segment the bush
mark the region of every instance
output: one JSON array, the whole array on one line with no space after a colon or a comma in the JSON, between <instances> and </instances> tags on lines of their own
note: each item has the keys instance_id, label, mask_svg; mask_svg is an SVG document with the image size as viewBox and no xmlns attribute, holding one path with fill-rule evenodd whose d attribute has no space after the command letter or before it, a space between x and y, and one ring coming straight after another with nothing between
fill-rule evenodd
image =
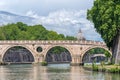
<instances>
[{"instance_id":1,"label":"bush","mask_svg":"<svg viewBox=\"0 0 120 80\"><path fill-rule=\"evenodd\" d=\"M109 72L114 73L120 73L120 70L117 66L116 68L112 68L108 70Z\"/></svg>"},{"instance_id":2,"label":"bush","mask_svg":"<svg viewBox=\"0 0 120 80\"><path fill-rule=\"evenodd\" d=\"M10 63L8 63L0 62L0 65L6 65Z\"/></svg>"},{"instance_id":3,"label":"bush","mask_svg":"<svg viewBox=\"0 0 120 80\"><path fill-rule=\"evenodd\" d=\"M104 67L105 63L103 60L101 63L100 62L102 69Z\"/></svg>"},{"instance_id":4,"label":"bush","mask_svg":"<svg viewBox=\"0 0 120 80\"><path fill-rule=\"evenodd\" d=\"M45 61L44 61L42 62L41 63L42 66L47 66L49 64Z\"/></svg>"},{"instance_id":5,"label":"bush","mask_svg":"<svg viewBox=\"0 0 120 80\"><path fill-rule=\"evenodd\" d=\"M101 70L103 72L107 71L105 70L107 69L103 67Z\"/></svg>"},{"instance_id":6,"label":"bush","mask_svg":"<svg viewBox=\"0 0 120 80\"><path fill-rule=\"evenodd\" d=\"M92 67L93 71L98 71L98 66L96 64L92 63Z\"/></svg>"},{"instance_id":7,"label":"bush","mask_svg":"<svg viewBox=\"0 0 120 80\"><path fill-rule=\"evenodd\" d=\"M112 62L108 62L107 65L113 65L113 63Z\"/></svg>"}]
</instances>

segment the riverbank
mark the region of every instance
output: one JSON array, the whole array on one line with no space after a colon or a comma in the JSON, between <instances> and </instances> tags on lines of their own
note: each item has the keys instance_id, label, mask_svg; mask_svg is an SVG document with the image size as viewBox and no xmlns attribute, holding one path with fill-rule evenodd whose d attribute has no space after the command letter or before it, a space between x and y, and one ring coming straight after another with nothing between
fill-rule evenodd
<instances>
[{"instance_id":1,"label":"riverbank","mask_svg":"<svg viewBox=\"0 0 120 80\"><path fill-rule=\"evenodd\" d=\"M84 65L84 69L92 71L104 72L115 73L120 73L120 65L99 65L93 64L91 65Z\"/></svg>"},{"instance_id":2,"label":"riverbank","mask_svg":"<svg viewBox=\"0 0 120 80\"><path fill-rule=\"evenodd\" d=\"M8 65L9 63L0 62L0 65Z\"/></svg>"}]
</instances>

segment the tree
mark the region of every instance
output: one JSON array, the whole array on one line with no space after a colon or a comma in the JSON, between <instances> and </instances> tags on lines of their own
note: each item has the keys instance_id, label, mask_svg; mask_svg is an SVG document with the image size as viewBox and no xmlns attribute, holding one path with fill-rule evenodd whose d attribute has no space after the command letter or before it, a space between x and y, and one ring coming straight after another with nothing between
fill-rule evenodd
<instances>
[{"instance_id":1,"label":"tree","mask_svg":"<svg viewBox=\"0 0 120 80\"><path fill-rule=\"evenodd\" d=\"M76 40L78 39L72 36L66 36L66 40Z\"/></svg>"},{"instance_id":2,"label":"tree","mask_svg":"<svg viewBox=\"0 0 120 80\"><path fill-rule=\"evenodd\" d=\"M3 33L2 29L0 29L0 34L1 32L0 36L0 40L5 40L5 37Z\"/></svg>"},{"instance_id":3,"label":"tree","mask_svg":"<svg viewBox=\"0 0 120 80\"><path fill-rule=\"evenodd\" d=\"M21 31L26 31L27 27L28 27L27 24L23 24L22 22L17 22L16 24Z\"/></svg>"},{"instance_id":4,"label":"tree","mask_svg":"<svg viewBox=\"0 0 120 80\"><path fill-rule=\"evenodd\" d=\"M95 0L94 2L94 6L89 10L88 10L87 14L87 18L91 21L93 22L97 32L101 34L101 36L104 40L109 48L110 49L112 50L113 54L113 58L114 58L118 57L115 55L120 54L120 50L119 52L120 49L118 48L120 45L120 39L119 41L120 37L120 0ZM119 61L115 61L116 63Z\"/></svg>"},{"instance_id":5,"label":"tree","mask_svg":"<svg viewBox=\"0 0 120 80\"><path fill-rule=\"evenodd\" d=\"M47 35L47 40L57 40L58 39L58 35L57 32L53 31L49 31Z\"/></svg>"},{"instance_id":6,"label":"tree","mask_svg":"<svg viewBox=\"0 0 120 80\"><path fill-rule=\"evenodd\" d=\"M45 28L41 25L37 25L29 26L28 25L21 22L17 22L17 23L8 24L0 27L0 40L67 40L65 39L70 40L76 40L76 38L71 36L67 36L66 38L63 34L58 34L58 33L54 31L50 31Z\"/></svg>"}]
</instances>

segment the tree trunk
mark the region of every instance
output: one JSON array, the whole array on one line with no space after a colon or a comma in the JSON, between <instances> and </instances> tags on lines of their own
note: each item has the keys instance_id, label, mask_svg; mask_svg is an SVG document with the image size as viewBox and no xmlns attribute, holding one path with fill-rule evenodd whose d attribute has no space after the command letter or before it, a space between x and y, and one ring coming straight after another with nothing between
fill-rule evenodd
<instances>
[{"instance_id":1,"label":"tree trunk","mask_svg":"<svg viewBox=\"0 0 120 80\"><path fill-rule=\"evenodd\" d=\"M120 32L119 32L113 42L112 52L113 54L113 58L112 58L115 64L120 64Z\"/></svg>"}]
</instances>

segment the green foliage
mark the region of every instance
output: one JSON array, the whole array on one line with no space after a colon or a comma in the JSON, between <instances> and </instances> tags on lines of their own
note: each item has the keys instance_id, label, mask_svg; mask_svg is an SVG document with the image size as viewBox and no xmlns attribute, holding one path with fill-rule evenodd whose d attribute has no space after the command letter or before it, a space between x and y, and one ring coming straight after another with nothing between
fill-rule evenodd
<instances>
[{"instance_id":1,"label":"green foliage","mask_svg":"<svg viewBox=\"0 0 120 80\"><path fill-rule=\"evenodd\" d=\"M93 71L98 71L98 65L97 65L94 63L92 63L92 67Z\"/></svg>"},{"instance_id":2,"label":"green foliage","mask_svg":"<svg viewBox=\"0 0 120 80\"><path fill-rule=\"evenodd\" d=\"M3 40L1 39L5 40L5 37L3 32L1 28L0 31L1 34L0 35L0 40Z\"/></svg>"},{"instance_id":3,"label":"green foliage","mask_svg":"<svg viewBox=\"0 0 120 80\"><path fill-rule=\"evenodd\" d=\"M62 47L58 46L54 47L48 51L50 52L48 53L56 54L60 54L62 52L68 52L68 50Z\"/></svg>"},{"instance_id":4,"label":"green foliage","mask_svg":"<svg viewBox=\"0 0 120 80\"><path fill-rule=\"evenodd\" d=\"M42 66L47 66L49 64L45 61L44 61L42 62L41 63Z\"/></svg>"},{"instance_id":5,"label":"green foliage","mask_svg":"<svg viewBox=\"0 0 120 80\"><path fill-rule=\"evenodd\" d=\"M105 49L99 48L94 48L88 51L90 54L105 54L106 57L109 58L111 57L111 54L107 51Z\"/></svg>"},{"instance_id":6,"label":"green foliage","mask_svg":"<svg viewBox=\"0 0 120 80\"><path fill-rule=\"evenodd\" d=\"M106 71L106 68L104 67L102 67L101 71L104 72Z\"/></svg>"},{"instance_id":7,"label":"green foliage","mask_svg":"<svg viewBox=\"0 0 120 80\"><path fill-rule=\"evenodd\" d=\"M99 54L104 53L105 50L100 48L94 48L90 50L89 49L90 54Z\"/></svg>"},{"instance_id":8,"label":"green foliage","mask_svg":"<svg viewBox=\"0 0 120 80\"><path fill-rule=\"evenodd\" d=\"M113 65L113 63L111 62L109 62L105 65Z\"/></svg>"},{"instance_id":9,"label":"green foliage","mask_svg":"<svg viewBox=\"0 0 120 80\"><path fill-rule=\"evenodd\" d=\"M72 36L66 36L66 40L75 40L77 39Z\"/></svg>"},{"instance_id":10,"label":"green foliage","mask_svg":"<svg viewBox=\"0 0 120 80\"><path fill-rule=\"evenodd\" d=\"M46 30L42 25L37 25L29 26L21 22L17 22L16 24L8 24L0 27L0 40L76 40L76 38L71 36L65 36L62 34L58 34L57 32L53 31Z\"/></svg>"},{"instance_id":11,"label":"green foliage","mask_svg":"<svg viewBox=\"0 0 120 80\"><path fill-rule=\"evenodd\" d=\"M105 56L108 58L112 57L111 56L111 55L108 51L104 51Z\"/></svg>"},{"instance_id":12,"label":"green foliage","mask_svg":"<svg viewBox=\"0 0 120 80\"><path fill-rule=\"evenodd\" d=\"M112 68L108 70L109 72L114 73L120 73L120 68L118 67L114 68Z\"/></svg>"},{"instance_id":13,"label":"green foliage","mask_svg":"<svg viewBox=\"0 0 120 80\"><path fill-rule=\"evenodd\" d=\"M1 62L0 61L0 65L9 65L7 63Z\"/></svg>"},{"instance_id":14,"label":"green foliage","mask_svg":"<svg viewBox=\"0 0 120 80\"><path fill-rule=\"evenodd\" d=\"M97 31L97 32L101 34L101 36L107 44L108 47L112 47L113 43L113 41L118 34L119 34L120 30L120 0L95 0L94 3L94 5L91 10L88 10L87 14L87 18L93 22L95 27Z\"/></svg>"},{"instance_id":15,"label":"green foliage","mask_svg":"<svg viewBox=\"0 0 120 80\"><path fill-rule=\"evenodd\" d=\"M104 67L105 63L103 60L100 64L102 68Z\"/></svg>"}]
</instances>

